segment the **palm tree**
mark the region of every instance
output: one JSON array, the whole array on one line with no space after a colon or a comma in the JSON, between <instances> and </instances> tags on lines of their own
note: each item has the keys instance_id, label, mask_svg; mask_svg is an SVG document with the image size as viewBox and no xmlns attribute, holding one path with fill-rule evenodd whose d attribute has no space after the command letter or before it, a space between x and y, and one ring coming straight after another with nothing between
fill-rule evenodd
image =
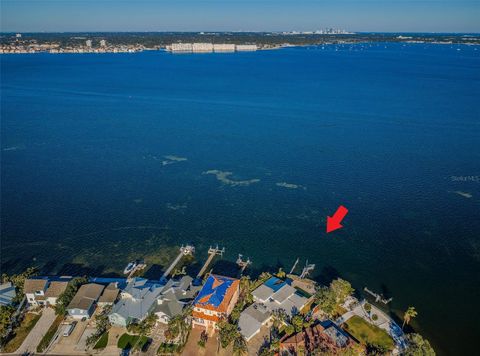
<instances>
[{"instance_id":1,"label":"palm tree","mask_svg":"<svg viewBox=\"0 0 480 356\"><path fill-rule=\"evenodd\" d=\"M189 316L191 315L192 309L191 307L188 307L183 310L181 314L175 316L169 321L168 325L168 329L170 333L174 338L179 337L180 344L183 345L186 341L188 334L190 330Z\"/></svg>"},{"instance_id":2,"label":"palm tree","mask_svg":"<svg viewBox=\"0 0 480 356\"><path fill-rule=\"evenodd\" d=\"M402 328L402 330L406 323L408 325L411 320L411 319L415 318L418 314L414 307L408 307L408 308L404 314Z\"/></svg>"},{"instance_id":3,"label":"palm tree","mask_svg":"<svg viewBox=\"0 0 480 356\"><path fill-rule=\"evenodd\" d=\"M250 292L251 284L251 280L249 276L242 276L240 279L240 296L239 300L243 303L245 303L248 295Z\"/></svg>"},{"instance_id":4,"label":"palm tree","mask_svg":"<svg viewBox=\"0 0 480 356\"><path fill-rule=\"evenodd\" d=\"M233 355L237 356L241 356L246 354L248 353L248 349L247 344L245 339L241 333L237 331L237 333L233 342Z\"/></svg>"},{"instance_id":5,"label":"palm tree","mask_svg":"<svg viewBox=\"0 0 480 356\"><path fill-rule=\"evenodd\" d=\"M273 325L276 329L279 329L282 324L286 321L287 317L287 316L284 310L283 309L280 309L272 311Z\"/></svg>"}]
</instances>

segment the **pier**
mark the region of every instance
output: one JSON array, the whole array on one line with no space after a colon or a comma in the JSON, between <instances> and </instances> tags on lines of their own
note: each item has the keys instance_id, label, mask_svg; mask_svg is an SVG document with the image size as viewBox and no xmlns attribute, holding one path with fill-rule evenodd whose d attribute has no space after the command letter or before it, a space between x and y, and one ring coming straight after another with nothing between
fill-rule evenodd
<instances>
[{"instance_id":1,"label":"pier","mask_svg":"<svg viewBox=\"0 0 480 356\"><path fill-rule=\"evenodd\" d=\"M191 255L194 253L195 249L193 246L189 245L183 246L183 244L180 248L180 252L179 253L175 259L167 269L160 279L160 281L166 281L166 280L168 276L172 271L181 259L182 257L187 255Z\"/></svg>"},{"instance_id":2,"label":"pier","mask_svg":"<svg viewBox=\"0 0 480 356\"><path fill-rule=\"evenodd\" d=\"M295 269L299 261L299 258L297 258L294 264L291 269L289 274L293 274L293 272Z\"/></svg>"},{"instance_id":3,"label":"pier","mask_svg":"<svg viewBox=\"0 0 480 356\"><path fill-rule=\"evenodd\" d=\"M239 274L242 275L244 271L248 266L252 264L251 260L248 257L246 261L245 261L242 259L243 255L239 254L237 260L236 259L236 264L240 267L240 271Z\"/></svg>"},{"instance_id":4,"label":"pier","mask_svg":"<svg viewBox=\"0 0 480 356\"><path fill-rule=\"evenodd\" d=\"M393 299L393 298L386 299L382 296L370 290L366 287L364 287L364 291L369 294L375 298L375 302L381 302L386 305L386 304L390 303Z\"/></svg>"},{"instance_id":5,"label":"pier","mask_svg":"<svg viewBox=\"0 0 480 356\"><path fill-rule=\"evenodd\" d=\"M222 256L225 251L225 248L219 249L218 245L214 248L210 247L208 251L208 254L209 256L204 264L202 268L197 275L196 279L201 279L202 276L206 271L209 265L215 256L218 255Z\"/></svg>"},{"instance_id":6,"label":"pier","mask_svg":"<svg viewBox=\"0 0 480 356\"><path fill-rule=\"evenodd\" d=\"M308 260L307 259L306 263L305 267L304 267L300 276L301 279L305 278L310 272L311 271L315 268L315 264L308 264Z\"/></svg>"}]
</instances>

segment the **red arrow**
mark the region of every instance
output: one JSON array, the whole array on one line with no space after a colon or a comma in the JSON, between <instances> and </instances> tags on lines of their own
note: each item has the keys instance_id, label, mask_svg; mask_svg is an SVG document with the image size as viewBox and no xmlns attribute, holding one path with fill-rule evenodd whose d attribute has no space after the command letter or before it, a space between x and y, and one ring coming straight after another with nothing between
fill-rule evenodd
<instances>
[{"instance_id":1,"label":"red arrow","mask_svg":"<svg viewBox=\"0 0 480 356\"><path fill-rule=\"evenodd\" d=\"M332 217L328 216L327 217L327 225L326 232L329 233L335 230L342 228L341 222L348 212L347 208L341 205Z\"/></svg>"}]
</instances>

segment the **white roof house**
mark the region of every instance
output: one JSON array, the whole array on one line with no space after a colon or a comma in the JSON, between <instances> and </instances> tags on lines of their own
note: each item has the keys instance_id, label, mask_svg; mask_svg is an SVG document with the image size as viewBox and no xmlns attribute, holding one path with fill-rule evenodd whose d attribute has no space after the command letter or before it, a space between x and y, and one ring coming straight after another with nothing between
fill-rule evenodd
<instances>
[{"instance_id":1,"label":"white roof house","mask_svg":"<svg viewBox=\"0 0 480 356\"><path fill-rule=\"evenodd\" d=\"M239 319L239 328L241 333L245 338L248 341L260 331L261 326L266 325L270 321L274 311L282 310L290 317L299 313L302 308L307 304L308 299L298 294L296 289L291 286L286 282L276 277L272 277L252 292L254 303L242 312Z\"/></svg>"}]
</instances>

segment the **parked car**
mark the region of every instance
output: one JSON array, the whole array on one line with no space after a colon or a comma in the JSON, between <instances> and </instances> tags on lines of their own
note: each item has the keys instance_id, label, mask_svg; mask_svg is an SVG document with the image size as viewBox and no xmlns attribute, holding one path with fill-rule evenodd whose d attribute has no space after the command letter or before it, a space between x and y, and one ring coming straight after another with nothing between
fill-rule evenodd
<instances>
[{"instance_id":1,"label":"parked car","mask_svg":"<svg viewBox=\"0 0 480 356\"><path fill-rule=\"evenodd\" d=\"M66 326L63 332L63 336L66 337L68 337L73 331L77 323L78 322L74 321Z\"/></svg>"}]
</instances>

